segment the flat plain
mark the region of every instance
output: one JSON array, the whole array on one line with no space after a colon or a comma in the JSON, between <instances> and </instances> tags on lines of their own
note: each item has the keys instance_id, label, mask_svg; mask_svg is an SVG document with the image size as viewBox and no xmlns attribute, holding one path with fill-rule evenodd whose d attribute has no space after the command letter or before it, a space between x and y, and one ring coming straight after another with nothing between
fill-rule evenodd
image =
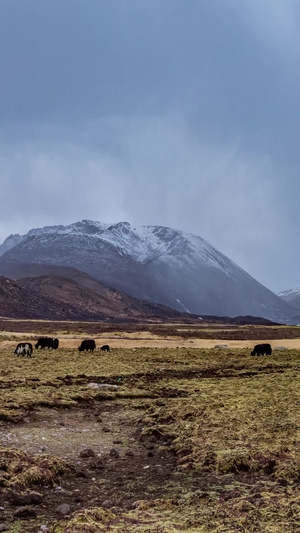
<instances>
[{"instance_id":1,"label":"flat plain","mask_svg":"<svg viewBox=\"0 0 300 533\"><path fill-rule=\"evenodd\" d=\"M0 340L0 529L17 533L47 531L51 533L116 532L150 533L267 532L289 533L300 531L300 334L300 328L280 326L237 326L205 323L128 324L72 323L2 320ZM33 342L42 334L60 338L59 350L35 350L31 358L17 357L12 352L19 341ZM269 341L273 348L272 356L252 357L250 353L254 344ZM79 353L77 349L82 338L94 337L98 348L92 353ZM111 350L108 354L100 350L101 344L110 344Z\"/></svg>"}]
</instances>

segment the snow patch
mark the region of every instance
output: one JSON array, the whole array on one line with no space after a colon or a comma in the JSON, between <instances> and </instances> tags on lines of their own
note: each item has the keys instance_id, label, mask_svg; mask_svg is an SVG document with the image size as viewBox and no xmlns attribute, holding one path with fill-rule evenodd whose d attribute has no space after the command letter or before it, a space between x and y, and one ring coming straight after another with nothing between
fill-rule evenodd
<instances>
[{"instance_id":1,"label":"snow patch","mask_svg":"<svg viewBox=\"0 0 300 533\"><path fill-rule=\"evenodd\" d=\"M188 314L192 313L184 306L184 304L178 299L175 300L181 305L185 312L190 313Z\"/></svg>"}]
</instances>

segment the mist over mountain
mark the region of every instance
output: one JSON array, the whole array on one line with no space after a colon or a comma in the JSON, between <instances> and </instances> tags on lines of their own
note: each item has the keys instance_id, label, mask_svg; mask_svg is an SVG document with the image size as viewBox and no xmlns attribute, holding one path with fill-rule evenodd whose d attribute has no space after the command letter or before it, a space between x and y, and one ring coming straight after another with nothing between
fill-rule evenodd
<instances>
[{"instance_id":1,"label":"mist over mountain","mask_svg":"<svg viewBox=\"0 0 300 533\"><path fill-rule=\"evenodd\" d=\"M126 293L138 299L161 304L183 312L196 314L225 316L248 315L259 316L275 321L284 322L299 321L294 317L295 309L254 279L227 257L214 248L201 237L170 228L159 226L135 226L125 222L110 225L94 221L85 220L66 226L52 226L30 230L26 235L10 235L0 247L0 273L13 278L18 264L20 269L17 277L23 277L21 264L50 265L73 267L89 274L106 286Z\"/></svg>"}]
</instances>

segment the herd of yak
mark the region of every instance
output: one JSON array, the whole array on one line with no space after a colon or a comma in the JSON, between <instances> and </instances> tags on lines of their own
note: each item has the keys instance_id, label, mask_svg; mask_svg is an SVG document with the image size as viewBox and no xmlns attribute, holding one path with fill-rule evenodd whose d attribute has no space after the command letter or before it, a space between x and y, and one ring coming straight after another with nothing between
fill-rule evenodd
<instances>
[{"instance_id":1,"label":"herd of yak","mask_svg":"<svg viewBox=\"0 0 300 533\"><path fill-rule=\"evenodd\" d=\"M52 349L56 350L59 346L59 339L55 338L45 337L40 337L35 345L35 349ZM29 342L20 342L17 346L13 354L31 357L33 350L33 345ZM96 348L96 344L94 339L86 339L81 342L81 344L78 348L78 352L85 351L91 351L93 352ZM100 349L103 351L110 351L109 345L103 345Z\"/></svg>"},{"instance_id":2,"label":"herd of yak","mask_svg":"<svg viewBox=\"0 0 300 533\"><path fill-rule=\"evenodd\" d=\"M59 340L56 338L40 337L35 345L35 349L58 349L59 345ZM31 357L33 351L33 347L31 343L27 342L23 342L18 344L13 354ZM270 355L272 354L272 350L271 345L266 343L267 344L260 344L256 345L251 353L252 356L257 355L257 356ZM96 348L96 344L94 339L84 339L78 349L79 352L86 351L91 351L93 352ZM100 349L103 351L110 351L109 345L103 345Z\"/></svg>"}]
</instances>

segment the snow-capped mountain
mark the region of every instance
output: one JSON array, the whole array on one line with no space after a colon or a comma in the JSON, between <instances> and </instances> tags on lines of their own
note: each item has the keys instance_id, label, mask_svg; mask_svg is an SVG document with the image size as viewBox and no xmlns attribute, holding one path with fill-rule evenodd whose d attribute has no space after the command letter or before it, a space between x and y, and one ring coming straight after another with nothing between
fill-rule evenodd
<instances>
[{"instance_id":1,"label":"snow-capped mountain","mask_svg":"<svg viewBox=\"0 0 300 533\"><path fill-rule=\"evenodd\" d=\"M21 242L24 238L26 236L22 236L18 234L11 234L0 246L0 256L4 255L3 254L11 249Z\"/></svg>"},{"instance_id":2,"label":"snow-capped mountain","mask_svg":"<svg viewBox=\"0 0 300 533\"><path fill-rule=\"evenodd\" d=\"M10 236L0 247L0 267L6 265L5 275L8 275L7 266L13 262L49 264L67 266L71 266L88 273L108 286L123 291L137 298L163 304L178 310L192 313L233 316L246 314L265 317L275 321L287 321L293 309L280 298L260 284L228 258L214 248L201 237L170 228L159 226L134 226L125 221L111 225L98 222L84 220L67 226L52 226L30 230L25 236Z\"/></svg>"},{"instance_id":3,"label":"snow-capped mountain","mask_svg":"<svg viewBox=\"0 0 300 533\"><path fill-rule=\"evenodd\" d=\"M297 310L300 310L300 289L296 288L295 289L291 289L280 292L278 295L283 300L292 306Z\"/></svg>"},{"instance_id":4,"label":"snow-capped mountain","mask_svg":"<svg viewBox=\"0 0 300 533\"><path fill-rule=\"evenodd\" d=\"M300 289L296 288L297 289L290 289L283 291L279 293L278 294L279 297L284 298L289 298L293 299L295 297L300 296Z\"/></svg>"}]
</instances>

